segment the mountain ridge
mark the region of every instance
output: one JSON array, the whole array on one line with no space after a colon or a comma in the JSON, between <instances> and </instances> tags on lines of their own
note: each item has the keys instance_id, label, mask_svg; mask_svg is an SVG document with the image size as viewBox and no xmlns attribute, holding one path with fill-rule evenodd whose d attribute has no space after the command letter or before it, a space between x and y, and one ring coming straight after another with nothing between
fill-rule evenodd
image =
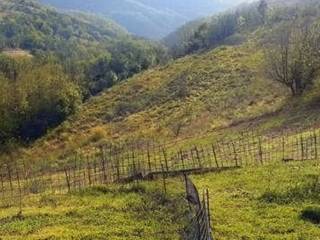
<instances>
[{"instance_id":1,"label":"mountain ridge","mask_svg":"<svg viewBox=\"0 0 320 240\"><path fill-rule=\"evenodd\" d=\"M202 0L174 1L174 5L172 1L148 0L114 0L106 2L98 1L92 1L90 2L82 0L65 1L59 0L39 0L43 3L51 5L61 9L70 10L76 10L87 11L109 17L117 22L121 25L127 28L128 31L136 35L153 39L160 39L164 37L168 34L188 21L201 17L219 12L236 5L243 1L224 1Z\"/></svg>"}]
</instances>

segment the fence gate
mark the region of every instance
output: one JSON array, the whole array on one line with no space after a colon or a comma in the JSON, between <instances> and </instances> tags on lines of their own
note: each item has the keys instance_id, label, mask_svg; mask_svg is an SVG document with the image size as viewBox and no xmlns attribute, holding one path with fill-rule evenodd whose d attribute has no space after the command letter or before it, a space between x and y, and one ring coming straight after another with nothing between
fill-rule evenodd
<instances>
[{"instance_id":1,"label":"fence gate","mask_svg":"<svg viewBox=\"0 0 320 240\"><path fill-rule=\"evenodd\" d=\"M186 197L190 206L190 208L194 215L190 224L189 229L191 229L190 237L187 239L198 240L213 240L213 235L211 227L211 223L209 205L209 192L207 188L204 192L203 190L203 196L201 201L198 190L191 180L187 175L184 175L186 188Z\"/></svg>"}]
</instances>

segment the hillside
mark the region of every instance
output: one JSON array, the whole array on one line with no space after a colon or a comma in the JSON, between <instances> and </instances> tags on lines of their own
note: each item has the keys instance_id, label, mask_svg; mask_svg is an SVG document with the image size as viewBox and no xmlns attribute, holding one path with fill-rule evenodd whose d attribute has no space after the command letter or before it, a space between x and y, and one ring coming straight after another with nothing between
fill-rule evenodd
<instances>
[{"instance_id":1,"label":"hillside","mask_svg":"<svg viewBox=\"0 0 320 240\"><path fill-rule=\"evenodd\" d=\"M130 32L136 35L154 39L159 39L165 36L180 26L188 21L222 11L241 2L241 0L237 1L199 0L191 0L185 1L179 0L175 0L174 4L169 0L129 0L95 1L75 0L71 1L51 0L40 0L44 3L49 4L62 9L87 11L93 13L109 17L124 27Z\"/></svg>"},{"instance_id":2,"label":"hillside","mask_svg":"<svg viewBox=\"0 0 320 240\"><path fill-rule=\"evenodd\" d=\"M19 1L15 0L11 1L5 0L0 2L1 22L2 20L1 29L0 48L10 48L20 47L20 48L34 51L39 50L50 51L58 51L61 55L65 52L70 53L65 49L68 44L68 50L77 49L81 45L88 47L96 45L99 41L116 39L121 37L126 36L126 32L121 27L110 20L86 17L85 15L72 16L60 13L42 6L33 1Z\"/></svg>"},{"instance_id":3,"label":"hillside","mask_svg":"<svg viewBox=\"0 0 320 240\"><path fill-rule=\"evenodd\" d=\"M260 65L262 61L262 51L256 51L256 47L249 44L238 47L219 48L206 54L190 56L176 61L166 66L150 70L135 76L125 83L118 85L94 98L84 105L80 111L46 137L38 141L30 151L30 154L40 156L49 152L56 156L83 146L84 148L107 142L139 139L150 140L154 138L161 140L177 139L195 135L215 132L221 129L273 113L281 108L285 103L289 94L282 86L263 77L260 72Z\"/></svg>"},{"instance_id":4,"label":"hillside","mask_svg":"<svg viewBox=\"0 0 320 240\"><path fill-rule=\"evenodd\" d=\"M248 36L254 31L265 25L269 26L271 31L280 25L291 20L304 13L306 18L311 18L319 15L319 10L320 2L317 0L308 0L304 1L296 0L265 0L263 1L255 1L251 3L242 4L230 10L193 21L187 23L165 37L162 41L170 50L171 54L175 57L179 57L198 52L206 51L221 45L237 45L247 40ZM264 3L264 5L259 4Z\"/></svg>"},{"instance_id":5,"label":"hillside","mask_svg":"<svg viewBox=\"0 0 320 240\"><path fill-rule=\"evenodd\" d=\"M305 93L299 96L291 97L290 88L272 79L266 72L267 61L265 55L266 49L265 42L272 43L272 38L282 26L287 26L288 17L276 20L266 25L262 24L246 29L247 35L246 40L232 46L221 46L209 51L188 56L170 62L166 65L152 69L137 75L94 98L84 105L81 110L62 125L40 140L27 151L31 156L41 156L49 152L51 157L55 158L80 148L87 149L111 142L128 141L167 141L183 139L189 137L197 142L197 136L207 135L213 138L218 135L251 130L258 131L262 133L314 126L319 118L317 101L318 97L319 82L317 75L313 84L305 89ZM299 14L298 22L304 22L308 7L292 11L286 8L280 9L280 13ZM309 17L310 22L317 23L319 14L315 13Z\"/></svg>"},{"instance_id":6,"label":"hillside","mask_svg":"<svg viewBox=\"0 0 320 240\"><path fill-rule=\"evenodd\" d=\"M130 36L122 27L109 20L84 13L73 12L66 14L44 6L34 1L6 0L0 2L0 16L1 20L0 31L0 89L2 97L0 103L0 149L10 139L23 142L29 142L45 134L48 129L58 125L80 105L82 101L87 99L105 89L137 73L167 60L166 50L159 44Z\"/></svg>"}]
</instances>

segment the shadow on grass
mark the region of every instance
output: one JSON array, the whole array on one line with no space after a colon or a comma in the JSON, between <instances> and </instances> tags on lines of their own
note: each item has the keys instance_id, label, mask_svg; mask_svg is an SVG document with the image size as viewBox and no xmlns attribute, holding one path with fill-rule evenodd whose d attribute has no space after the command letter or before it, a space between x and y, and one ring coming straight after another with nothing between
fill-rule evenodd
<instances>
[{"instance_id":1,"label":"shadow on grass","mask_svg":"<svg viewBox=\"0 0 320 240\"><path fill-rule=\"evenodd\" d=\"M104 194L107 194L118 195L131 193L144 194L147 192L145 186L138 184L127 184L129 185L124 185L120 187L116 187L102 186L104 185L98 186L89 187L87 188L79 191L75 191L71 193L74 195L78 195L83 196L89 195L87 196L96 196Z\"/></svg>"},{"instance_id":2,"label":"shadow on grass","mask_svg":"<svg viewBox=\"0 0 320 240\"><path fill-rule=\"evenodd\" d=\"M298 183L292 183L292 187L287 189L284 191L280 191L274 190L265 192L259 199L261 201L267 203L275 203L280 205L283 204L287 204L299 202L303 202L307 200L311 200L316 202L320 202L320 177L317 175L309 175L304 178Z\"/></svg>"},{"instance_id":3,"label":"shadow on grass","mask_svg":"<svg viewBox=\"0 0 320 240\"><path fill-rule=\"evenodd\" d=\"M302 220L308 221L315 224L320 224L320 208L318 207L308 207L301 212L301 216L300 216Z\"/></svg>"}]
</instances>

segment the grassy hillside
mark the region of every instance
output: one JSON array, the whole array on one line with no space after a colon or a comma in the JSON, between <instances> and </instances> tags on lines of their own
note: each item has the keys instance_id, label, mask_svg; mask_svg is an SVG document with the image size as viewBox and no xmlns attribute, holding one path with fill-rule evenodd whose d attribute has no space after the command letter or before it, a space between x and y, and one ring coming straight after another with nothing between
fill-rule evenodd
<instances>
[{"instance_id":1,"label":"grassy hillside","mask_svg":"<svg viewBox=\"0 0 320 240\"><path fill-rule=\"evenodd\" d=\"M148 140L153 139L161 140L176 139L208 133L218 132L218 130L272 114L280 109L286 102L289 92L280 85L265 78L261 72L262 54L254 44L249 43L238 47L222 47L201 55L194 55L180 59L165 66L149 70L130 79L126 83L120 84L92 99L82 107L80 111L61 126L35 144L30 153L40 156L48 153L60 155L64 152L81 147L88 147L107 142L140 139Z\"/></svg>"}]
</instances>

